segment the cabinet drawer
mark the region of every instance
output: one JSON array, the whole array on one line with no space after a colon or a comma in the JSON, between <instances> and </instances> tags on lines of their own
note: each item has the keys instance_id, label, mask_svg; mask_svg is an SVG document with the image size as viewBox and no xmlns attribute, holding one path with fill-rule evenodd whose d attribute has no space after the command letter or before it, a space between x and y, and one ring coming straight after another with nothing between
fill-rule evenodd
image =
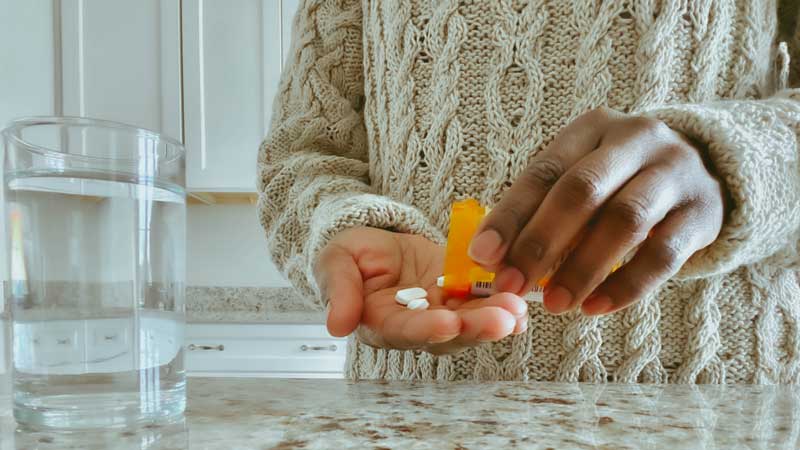
<instances>
[{"instance_id":1,"label":"cabinet drawer","mask_svg":"<svg viewBox=\"0 0 800 450\"><path fill-rule=\"evenodd\" d=\"M261 376L317 377L322 376L342 376L346 352L346 339L330 337L323 325L251 324L188 324L186 341L187 369L190 375Z\"/></svg>"}]
</instances>

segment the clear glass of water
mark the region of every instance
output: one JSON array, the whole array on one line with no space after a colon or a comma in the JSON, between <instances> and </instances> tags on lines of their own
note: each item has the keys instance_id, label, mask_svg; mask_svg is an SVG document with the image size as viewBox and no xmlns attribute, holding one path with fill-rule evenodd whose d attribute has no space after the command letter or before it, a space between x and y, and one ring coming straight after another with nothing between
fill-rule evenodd
<instances>
[{"instance_id":1,"label":"clear glass of water","mask_svg":"<svg viewBox=\"0 0 800 450\"><path fill-rule=\"evenodd\" d=\"M185 230L185 153L179 142L150 131L106 121L64 117L19 119L3 130L7 283L3 292L11 314L14 417L20 424L33 428L86 429L135 426L179 420L185 408L184 336Z\"/></svg>"}]
</instances>

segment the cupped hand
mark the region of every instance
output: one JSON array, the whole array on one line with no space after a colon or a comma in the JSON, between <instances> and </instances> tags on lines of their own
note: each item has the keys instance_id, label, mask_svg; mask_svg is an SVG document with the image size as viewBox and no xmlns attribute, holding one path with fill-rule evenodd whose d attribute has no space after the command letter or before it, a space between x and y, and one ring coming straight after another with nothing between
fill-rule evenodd
<instances>
[{"instance_id":1,"label":"cupped hand","mask_svg":"<svg viewBox=\"0 0 800 450\"><path fill-rule=\"evenodd\" d=\"M527 292L539 281L550 277L544 295L545 308L552 313L563 313L580 306L585 314L596 315L617 311L641 299L677 272L689 257L715 240L723 222L725 193L721 184L704 163L703 153L682 135L656 119L630 116L602 108L582 115L569 125L541 152L534 157L482 224L471 245L470 254L481 265L497 271L496 284L500 289L518 293ZM609 276L617 263L635 249L635 257Z\"/></svg>"},{"instance_id":2,"label":"cupped hand","mask_svg":"<svg viewBox=\"0 0 800 450\"><path fill-rule=\"evenodd\" d=\"M527 306L524 300L515 294L502 293L486 298L461 300L444 298L441 289L436 286L436 278L442 275L444 248L423 237L371 228L361 227L346 230L336 235L321 252L315 266L316 279L329 303L327 326L333 336L345 336L354 331L360 341L374 347L401 350L418 349L437 354L455 353L465 348L501 339L509 335L525 332L527 325ZM398 290L416 286L425 288L428 292L429 310L411 310L395 302L395 295Z\"/></svg>"}]
</instances>

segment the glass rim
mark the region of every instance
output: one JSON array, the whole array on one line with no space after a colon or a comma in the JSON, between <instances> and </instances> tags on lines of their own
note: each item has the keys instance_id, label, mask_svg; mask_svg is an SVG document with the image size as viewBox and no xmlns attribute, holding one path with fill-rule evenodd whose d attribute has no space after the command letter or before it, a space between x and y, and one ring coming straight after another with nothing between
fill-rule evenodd
<instances>
[{"instance_id":1,"label":"glass rim","mask_svg":"<svg viewBox=\"0 0 800 450\"><path fill-rule=\"evenodd\" d=\"M154 138L167 143L175 149L173 156L164 159L159 163L169 163L184 157L186 152L182 143L159 132L119 122L108 120L74 116L29 116L15 119L11 121L0 131L0 135L23 147L29 151L43 156L64 159L72 159L88 161L108 161L131 162L139 161L142 157L132 158L94 156L68 153L29 142L16 135L12 131L42 125L65 125L89 127L100 127L129 132L136 136Z\"/></svg>"}]
</instances>

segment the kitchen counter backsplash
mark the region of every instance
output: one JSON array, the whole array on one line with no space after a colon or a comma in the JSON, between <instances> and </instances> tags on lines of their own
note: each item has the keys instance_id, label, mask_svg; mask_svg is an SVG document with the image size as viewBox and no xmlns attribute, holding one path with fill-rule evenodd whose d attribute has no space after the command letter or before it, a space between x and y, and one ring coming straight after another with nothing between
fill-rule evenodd
<instances>
[{"instance_id":1,"label":"kitchen counter backsplash","mask_svg":"<svg viewBox=\"0 0 800 450\"><path fill-rule=\"evenodd\" d=\"M214 287L188 286L186 290L186 307L187 321L191 322L269 323L325 323L325 312L311 310L308 302L301 298L291 287ZM96 309L106 316L112 307L127 308L131 301L131 285L127 283L114 283L103 285L95 283L81 284L58 282L53 282L35 286L35 296L40 301L45 298L49 309L57 309L62 305L70 304L76 296L88 299L89 305L96 301L97 308L88 307L88 310ZM162 293L158 286L154 286L144 295L157 299ZM8 308L1 308L0 317L5 318L8 313ZM10 295L6 295L6 301L10 301ZM86 312L82 310L81 317L85 316ZM103 308L99 307L102 300Z\"/></svg>"},{"instance_id":2,"label":"kitchen counter backsplash","mask_svg":"<svg viewBox=\"0 0 800 450\"><path fill-rule=\"evenodd\" d=\"M186 288L186 301L187 321L192 322L223 322L252 323L285 322L318 323L325 323L325 313L320 311L314 311L309 308L308 302L304 301L292 288L286 287L207 287L191 286Z\"/></svg>"}]
</instances>

